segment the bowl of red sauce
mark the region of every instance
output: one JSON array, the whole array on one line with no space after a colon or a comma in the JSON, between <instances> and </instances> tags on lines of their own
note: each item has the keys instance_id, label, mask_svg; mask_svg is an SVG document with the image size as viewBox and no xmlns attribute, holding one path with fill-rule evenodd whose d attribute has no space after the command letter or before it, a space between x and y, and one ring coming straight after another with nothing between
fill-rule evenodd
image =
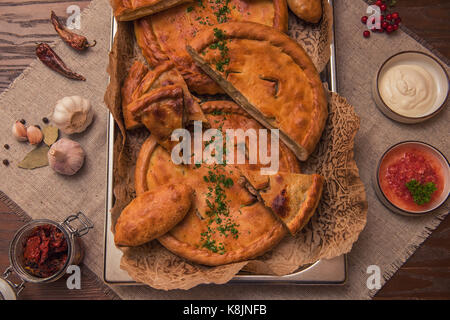
<instances>
[{"instance_id":1,"label":"bowl of red sauce","mask_svg":"<svg viewBox=\"0 0 450 320\"><path fill-rule=\"evenodd\" d=\"M450 177L449 163L445 156L436 148L426 143L417 141L406 141L397 144L391 147L384 153L379 162L374 179L374 185L376 193L383 204L396 213L412 216L420 216L434 211L445 203L449 195Z\"/></svg>"}]
</instances>

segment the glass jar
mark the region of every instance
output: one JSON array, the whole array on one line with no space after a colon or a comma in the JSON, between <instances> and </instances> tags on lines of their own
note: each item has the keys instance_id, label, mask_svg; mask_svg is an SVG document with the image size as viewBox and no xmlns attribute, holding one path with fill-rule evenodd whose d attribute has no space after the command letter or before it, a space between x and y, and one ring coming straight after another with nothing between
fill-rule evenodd
<instances>
[{"instance_id":1,"label":"glass jar","mask_svg":"<svg viewBox=\"0 0 450 320\"><path fill-rule=\"evenodd\" d=\"M10 299L15 300L24 287L26 282L37 283L46 283L53 282L61 278L66 272L67 268L71 265L77 265L82 262L84 255L84 250L80 238L88 233L93 227L92 222L82 213L80 212L75 215L70 215L62 223L47 219L39 219L31 221L18 230L11 241L9 251L9 257L10 265L5 271L0 279L0 300L5 299ZM48 277L44 278L33 275L24 268L24 258L23 251L28 237L36 227L43 225L52 225L59 229L63 234L67 242L67 258L65 263L62 268L55 273ZM14 273L21 279L21 283L15 284L9 277ZM78 226L73 225L75 222Z\"/></svg>"}]
</instances>

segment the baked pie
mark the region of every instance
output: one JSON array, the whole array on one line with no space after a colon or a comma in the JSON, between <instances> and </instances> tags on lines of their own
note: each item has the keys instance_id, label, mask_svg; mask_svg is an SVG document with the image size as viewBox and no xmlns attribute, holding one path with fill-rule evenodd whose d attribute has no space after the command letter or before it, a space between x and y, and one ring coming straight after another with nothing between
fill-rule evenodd
<instances>
[{"instance_id":1,"label":"baked pie","mask_svg":"<svg viewBox=\"0 0 450 320\"><path fill-rule=\"evenodd\" d=\"M140 127L142 124L134 119L134 117L128 109L127 106L132 102L133 98L133 94L136 89L148 71L148 69L143 63L139 61L135 61L131 67L125 80L121 90L122 98L122 111L125 125L126 129L131 130Z\"/></svg>"},{"instance_id":2,"label":"baked pie","mask_svg":"<svg viewBox=\"0 0 450 320\"><path fill-rule=\"evenodd\" d=\"M322 176L315 174L311 175L288 173L279 172L274 175L270 175L262 176L259 171L240 170L244 179L243 184L248 189L254 194L284 223L293 236L304 227L314 213L317 207L321 197L324 181Z\"/></svg>"},{"instance_id":3,"label":"baked pie","mask_svg":"<svg viewBox=\"0 0 450 320\"><path fill-rule=\"evenodd\" d=\"M186 185L181 184L173 185L168 185L159 186L158 189L146 192L135 198L122 212L115 226L115 233L114 240L116 245L121 246L138 246L148 242L166 233L182 220L191 207L193 189Z\"/></svg>"},{"instance_id":4,"label":"baked pie","mask_svg":"<svg viewBox=\"0 0 450 320\"><path fill-rule=\"evenodd\" d=\"M194 0L111 0L112 5L114 14L118 21L130 21L165 10L172 7L179 5L183 3L191 2Z\"/></svg>"},{"instance_id":5,"label":"baked pie","mask_svg":"<svg viewBox=\"0 0 450 320\"><path fill-rule=\"evenodd\" d=\"M147 100L151 96L155 97L157 95L152 95L152 91L167 87L173 88L174 86L181 90L181 100L183 104L183 108L185 115L185 122L183 118L183 123L189 124L195 121L207 122L205 117L197 101L190 93L186 84L180 74L174 67L173 63L169 61L165 61L146 73L142 78L133 75L138 67L135 66L140 64L140 62L134 64L130 70L127 78L140 79L139 85L133 85L134 90L131 97L122 102L127 104L124 114L125 121L127 119L126 115L135 122L140 122L136 118L137 114L141 115L141 111L146 109L144 103L151 100ZM133 115L130 108L135 108L138 103L140 108L136 108L135 113ZM163 94L164 90L158 90L159 95ZM168 117L165 121L172 121ZM124 89L127 93L130 89ZM180 99L176 101L179 103ZM128 86L132 87L129 83ZM127 80L125 82L127 85Z\"/></svg>"},{"instance_id":6,"label":"baked pie","mask_svg":"<svg viewBox=\"0 0 450 320\"><path fill-rule=\"evenodd\" d=\"M196 36L199 31L206 27L227 21L252 21L273 27L283 32L287 31L288 14L286 0L233 0L227 1L222 0L218 1L196 1L192 3L187 3L135 21L135 32L138 45L141 47L143 54L150 66L154 66L170 59L182 75L190 89L199 94L215 94L223 92L220 87L199 69L193 62L185 48L187 43Z\"/></svg>"},{"instance_id":7,"label":"baked pie","mask_svg":"<svg viewBox=\"0 0 450 320\"><path fill-rule=\"evenodd\" d=\"M279 129L281 138L300 160L306 160L318 143L325 125L328 111L326 96L318 73L310 58L300 45L286 35L272 28L260 24L249 22L231 22L209 27L201 31L186 47L197 64L213 79L219 84L230 97L262 124L269 128Z\"/></svg>"},{"instance_id":8,"label":"baked pie","mask_svg":"<svg viewBox=\"0 0 450 320\"><path fill-rule=\"evenodd\" d=\"M151 133L158 142L160 144L168 150L172 150L172 144L170 140L173 131L180 128L184 128L185 120L183 90L179 85L169 85L150 91L128 105L128 109L136 121L142 123Z\"/></svg>"},{"instance_id":9,"label":"baked pie","mask_svg":"<svg viewBox=\"0 0 450 320\"><path fill-rule=\"evenodd\" d=\"M322 0L287 0L289 8L293 11L296 16L303 20L307 22L313 23L317 23L321 20L323 12L322 5Z\"/></svg>"},{"instance_id":10,"label":"baked pie","mask_svg":"<svg viewBox=\"0 0 450 320\"><path fill-rule=\"evenodd\" d=\"M251 259L271 250L288 232L279 218L239 181L242 176L240 169L258 171L262 165L213 165L202 164L198 166L178 165L174 164L169 153L159 145L151 135L142 146L136 165L135 186L138 196L152 190L157 190L166 184L181 184L190 186L195 190L191 207L184 219L164 235L158 238L161 244L174 253L197 263L213 266ZM241 128L245 130L252 128L258 131L262 126L248 114L233 102L225 101L209 101L201 106L212 128ZM287 147L280 143L280 172L300 173L297 159Z\"/></svg>"}]
</instances>

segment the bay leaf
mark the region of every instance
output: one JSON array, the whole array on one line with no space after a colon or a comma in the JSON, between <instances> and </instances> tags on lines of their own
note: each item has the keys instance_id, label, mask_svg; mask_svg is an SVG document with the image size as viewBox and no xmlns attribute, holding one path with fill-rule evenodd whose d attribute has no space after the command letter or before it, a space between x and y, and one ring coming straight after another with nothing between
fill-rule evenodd
<instances>
[{"instance_id":1,"label":"bay leaf","mask_svg":"<svg viewBox=\"0 0 450 320\"><path fill-rule=\"evenodd\" d=\"M42 133L43 131L44 138L43 140L46 145L50 146L55 143L58 139L59 135L59 129L56 127L51 126L47 126L43 128Z\"/></svg>"},{"instance_id":2,"label":"bay leaf","mask_svg":"<svg viewBox=\"0 0 450 320\"><path fill-rule=\"evenodd\" d=\"M27 154L23 160L18 164L18 167L25 169L33 169L48 166L49 164L47 155L50 148L46 145L45 144L36 148Z\"/></svg>"}]
</instances>

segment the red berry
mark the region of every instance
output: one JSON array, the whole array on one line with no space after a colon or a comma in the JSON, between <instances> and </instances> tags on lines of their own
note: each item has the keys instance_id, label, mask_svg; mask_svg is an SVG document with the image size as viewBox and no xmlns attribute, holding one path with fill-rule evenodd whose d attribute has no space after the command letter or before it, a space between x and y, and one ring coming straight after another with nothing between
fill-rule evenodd
<instances>
[{"instance_id":1,"label":"red berry","mask_svg":"<svg viewBox=\"0 0 450 320\"><path fill-rule=\"evenodd\" d=\"M385 16L384 15L380 15L380 20L383 21L385 20Z\"/></svg>"},{"instance_id":2,"label":"red berry","mask_svg":"<svg viewBox=\"0 0 450 320\"><path fill-rule=\"evenodd\" d=\"M376 5L380 7L383 3L381 0L377 0L375 4Z\"/></svg>"},{"instance_id":3,"label":"red berry","mask_svg":"<svg viewBox=\"0 0 450 320\"><path fill-rule=\"evenodd\" d=\"M370 36L370 32L367 30L363 32L363 36L366 38L369 38Z\"/></svg>"},{"instance_id":4,"label":"red berry","mask_svg":"<svg viewBox=\"0 0 450 320\"><path fill-rule=\"evenodd\" d=\"M395 19L394 23L395 21L395 24L400 24L402 20L400 17L396 19Z\"/></svg>"},{"instance_id":5,"label":"red berry","mask_svg":"<svg viewBox=\"0 0 450 320\"><path fill-rule=\"evenodd\" d=\"M382 22L381 26L384 30L385 29L389 26L389 23L385 21L383 22Z\"/></svg>"},{"instance_id":6,"label":"red berry","mask_svg":"<svg viewBox=\"0 0 450 320\"><path fill-rule=\"evenodd\" d=\"M393 15L389 14L386 16L386 20L392 20L392 16Z\"/></svg>"},{"instance_id":7,"label":"red berry","mask_svg":"<svg viewBox=\"0 0 450 320\"><path fill-rule=\"evenodd\" d=\"M393 30L395 31L398 30L399 26L398 24L394 24L393 26Z\"/></svg>"},{"instance_id":8,"label":"red berry","mask_svg":"<svg viewBox=\"0 0 450 320\"><path fill-rule=\"evenodd\" d=\"M368 20L368 17L367 16L363 16L361 19L362 23L366 24Z\"/></svg>"},{"instance_id":9,"label":"red berry","mask_svg":"<svg viewBox=\"0 0 450 320\"><path fill-rule=\"evenodd\" d=\"M380 6L380 10L382 11L386 11L387 7L385 4L383 4Z\"/></svg>"},{"instance_id":10,"label":"red berry","mask_svg":"<svg viewBox=\"0 0 450 320\"><path fill-rule=\"evenodd\" d=\"M387 33L390 33L394 31L394 29L392 25L388 25L386 29Z\"/></svg>"},{"instance_id":11,"label":"red berry","mask_svg":"<svg viewBox=\"0 0 450 320\"><path fill-rule=\"evenodd\" d=\"M399 17L399 13L397 12L393 12L395 13L392 13L391 17L392 15L392 19L398 19Z\"/></svg>"}]
</instances>

